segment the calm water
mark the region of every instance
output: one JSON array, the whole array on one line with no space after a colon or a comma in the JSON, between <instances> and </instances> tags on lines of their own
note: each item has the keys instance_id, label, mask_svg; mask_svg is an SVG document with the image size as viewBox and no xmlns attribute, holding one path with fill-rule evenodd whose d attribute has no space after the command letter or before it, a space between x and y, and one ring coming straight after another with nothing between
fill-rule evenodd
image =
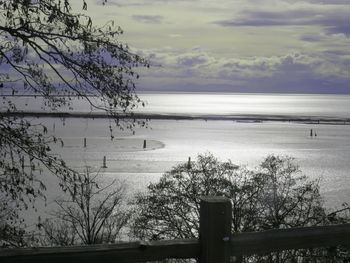
<instances>
[{"instance_id":1,"label":"calm water","mask_svg":"<svg viewBox=\"0 0 350 263\"><path fill-rule=\"evenodd\" d=\"M241 114L248 115L275 115L308 116L344 118L350 118L350 95L315 95L267 94L235 94L201 93L149 93L143 94L139 97L147 103L146 108L139 108L137 112L184 115L237 115ZM43 105L40 99L34 100L30 97L16 97L16 101L20 108L26 111L33 110L40 110ZM80 100L74 99L74 111L87 112L91 110L90 106Z\"/></svg>"},{"instance_id":2,"label":"calm water","mask_svg":"<svg viewBox=\"0 0 350 263\"><path fill-rule=\"evenodd\" d=\"M140 96L148 102L148 106L142 111L156 113L163 113L187 115L189 114L204 115L236 115L240 114L249 115L281 115L302 116L335 117L350 117L350 95L284 95L278 94L274 95L268 94L209 94L202 93L192 94L194 93L182 94L175 93L173 94L144 94Z\"/></svg>"},{"instance_id":3,"label":"calm water","mask_svg":"<svg viewBox=\"0 0 350 263\"><path fill-rule=\"evenodd\" d=\"M223 121L186 120L182 121L170 120L154 120L150 122L151 129L136 129L136 135L115 130L115 140L111 142L108 130L108 121L101 119L96 120L79 118L62 120L58 119L34 119L32 120L45 123L51 132L65 141L65 147L54 147L55 152L63 157L70 165L79 170L83 170L87 166L96 171L100 170L105 181L117 178L125 182L130 196L137 191L143 191L148 183L157 181L162 174L178 163L187 161L188 157L194 159L198 153L211 152L222 160L230 159L237 164L255 167L270 153L294 156L303 172L311 179L320 179L321 190L329 207L340 206L342 202L350 202L350 125L321 125L275 122L247 123ZM225 94L142 94L141 97L149 103L142 111L148 113L184 115L281 115L350 118L350 96L339 95L277 95L243 94L239 95ZM40 102L33 103L32 98L16 98L22 106L26 105L25 110L40 110ZM49 201L61 194L56 190L56 181L51 177L47 177ZM89 111L89 107L78 101L75 111ZM107 169L101 169L103 156L107 157ZM316 131L318 135L315 139L309 136L310 129ZM87 137L87 148L83 147L83 137ZM148 141L146 150L143 149L143 139Z\"/></svg>"},{"instance_id":4,"label":"calm water","mask_svg":"<svg viewBox=\"0 0 350 263\"><path fill-rule=\"evenodd\" d=\"M112 143L106 128L107 122L103 120L73 119L67 119L64 127L56 120L56 135L61 135L66 143L64 148L57 147L57 152L63 156L71 165L78 169L82 169L88 165L96 171L101 168L103 155L107 157L107 169L100 170L108 177L125 180L131 192L143 190L148 183L158 180L162 173L180 162L185 162L190 156L193 160L198 153L211 152L220 159L224 160L231 159L234 163L254 167L265 157L269 154L276 154L289 155L295 157L303 172L311 179L321 179L321 187L327 202L331 205L336 205L349 200L350 196L350 125L318 125L274 122L252 123L240 123L229 121L183 121L163 120L151 121L151 129L139 129L134 136L126 133L120 134ZM310 138L309 133L311 127L319 135L315 138ZM83 148L82 137L87 137L87 148ZM148 143L147 149L143 151L143 142L145 138Z\"/></svg>"}]
</instances>

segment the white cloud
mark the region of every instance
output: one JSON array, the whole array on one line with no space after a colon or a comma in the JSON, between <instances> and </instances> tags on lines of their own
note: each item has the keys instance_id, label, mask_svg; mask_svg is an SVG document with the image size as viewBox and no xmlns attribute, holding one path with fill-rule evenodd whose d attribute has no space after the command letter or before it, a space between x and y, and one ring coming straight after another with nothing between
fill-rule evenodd
<instances>
[{"instance_id":1,"label":"white cloud","mask_svg":"<svg viewBox=\"0 0 350 263\"><path fill-rule=\"evenodd\" d=\"M290 83L295 83L296 79L305 86L310 85L311 81L314 86L318 79L320 83L327 79L334 80L341 79L350 81L350 59L341 59L341 55L326 53L321 56L314 54L307 54L295 52L281 56L233 58L235 57L218 58L207 52L202 50L190 50L181 54L162 50L143 51L143 55L150 56L153 63L162 66L152 68L146 72L146 78L149 83L153 83L153 88L158 89L164 87L165 83L169 85L187 86L191 84L206 87L210 82L213 87L217 83L228 86L234 87L238 85L249 90L249 86L254 86L257 82L261 82L261 86L270 85L274 86L274 79L277 80L275 84L289 86ZM161 85L157 87L157 80L162 79ZM283 92L283 86L281 86L278 91Z\"/></svg>"},{"instance_id":2,"label":"white cloud","mask_svg":"<svg viewBox=\"0 0 350 263\"><path fill-rule=\"evenodd\" d=\"M256 87L260 85L280 86L283 91L283 86L292 88L292 85L311 86L315 88L323 83L341 83L345 80L349 82L350 75L347 50L350 44L350 0L221 0L108 0L108 8L98 7L100 21L112 19L121 24L126 33L122 40L139 49L139 53L150 58L152 67L144 73L140 85L161 88L172 83L173 87L177 85L187 87L195 84L198 89L218 83L227 87L235 86ZM350 93L350 84L346 85Z\"/></svg>"}]
</instances>

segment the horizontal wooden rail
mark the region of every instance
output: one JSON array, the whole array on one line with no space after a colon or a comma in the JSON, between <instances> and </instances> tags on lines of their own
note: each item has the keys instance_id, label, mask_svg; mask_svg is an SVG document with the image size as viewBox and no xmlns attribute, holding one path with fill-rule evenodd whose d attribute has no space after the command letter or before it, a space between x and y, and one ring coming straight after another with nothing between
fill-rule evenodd
<instances>
[{"instance_id":1,"label":"horizontal wooden rail","mask_svg":"<svg viewBox=\"0 0 350 263\"><path fill-rule=\"evenodd\" d=\"M148 242L136 242L101 245L35 248L11 249L0 249L0 263L29 263L33 262L40 263L70 263L81 262L86 263L111 262L128 263L135 262L156 261L171 258L196 258L201 263L229 263L229 255L236 256L259 254L265 254L284 250L323 247L332 247L350 244L350 224L299 228L281 229L258 232L240 233L230 236L231 216L231 205L229 200L221 197L202 198L201 202L200 225L200 240L194 239L171 240Z\"/></svg>"},{"instance_id":2,"label":"horizontal wooden rail","mask_svg":"<svg viewBox=\"0 0 350 263\"><path fill-rule=\"evenodd\" d=\"M198 239L182 239L182 240L120 243L105 245L95 245L85 246L34 248L14 249L0 249L0 262L4 263L9 262L48 262L53 263L58 262L62 263L77 262L136 262L161 260L168 258L198 258L200 254L200 245ZM350 223L341 225L310 227L272 230L257 232L241 233L233 235L231 239L231 249L230 254L236 256L258 254L263 254L291 249L313 248L320 247L327 247L350 244Z\"/></svg>"},{"instance_id":3,"label":"horizontal wooden rail","mask_svg":"<svg viewBox=\"0 0 350 263\"><path fill-rule=\"evenodd\" d=\"M105 263L112 262L138 262L162 260L168 258L197 258L199 255L199 243L197 239L188 239L184 240L159 241L149 242L142 242L120 243L104 245L75 246L67 247L28 248L18 249L0 249L0 263L11 263L15 262L22 263L48 263L69 263L84 262L84 263L101 262Z\"/></svg>"},{"instance_id":4,"label":"horizontal wooden rail","mask_svg":"<svg viewBox=\"0 0 350 263\"><path fill-rule=\"evenodd\" d=\"M350 224L341 224L343 225L324 226L308 227L284 229L268 230L269 231L242 233L233 235L231 241L231 255L242 255L263 254L285 250L292 249L314 248L319 247L332 247L340 245L350 245Z\"/></svg>"}]
</instances>

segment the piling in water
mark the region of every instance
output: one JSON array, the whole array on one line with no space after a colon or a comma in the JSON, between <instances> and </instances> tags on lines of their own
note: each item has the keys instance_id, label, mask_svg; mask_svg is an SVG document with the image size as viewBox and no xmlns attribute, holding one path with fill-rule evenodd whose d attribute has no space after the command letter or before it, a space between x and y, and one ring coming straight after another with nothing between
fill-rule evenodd
<instances>
[{"instance_id":1,"label":"piling in water","mask_svg":"<svg viewBox=\"0 0 350 263\"><path fill-rule=\"evenodd\" d=\"M84 142L83 145L84 143L84 148L88 147L87 146L87 142L86 138L84 138Z\"/></svg>"},{"instance_id":2,"label":"piling in water","mask_svg":"<svg viewBox=\"0 0 350 263\"><path fill-rule=\"evenodd\" d=\"M143 145L143 149L147 148L146 147L146 140L144 140Z\"/></svg>"},{"instance_id":3,"label":"piling in water","mask_svg":"<svg viewBox=\"0 0 350 263\"><path fill-rule=\"evenodd\" d=\"M103 164L102 168L107 168L106 163L106 156L104 156L103 159Z\"/></svg>"}]
</instances>

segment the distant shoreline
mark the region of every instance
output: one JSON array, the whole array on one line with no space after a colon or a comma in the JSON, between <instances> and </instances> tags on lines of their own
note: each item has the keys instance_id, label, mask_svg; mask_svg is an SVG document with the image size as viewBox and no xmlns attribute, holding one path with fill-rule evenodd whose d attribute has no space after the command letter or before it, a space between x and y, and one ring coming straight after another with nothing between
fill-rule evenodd
<instances>
[{"instance_id":1,"label":"distant shoreline","mask_svg":"<svg viewBox=\"0 0 350 263\"><path fill-rule=\"evenodd\" d=\"M315 96L330 96L334 95L345 96L350 96L350 92L346 91L347 92L336 92L332 91L316 92L290 92L292 91L286 92L280 91L272 92L274 91L268 92L260 92L226 91L217 91L197 90L191 91L183 90L139 90L137 95L146 95L163 94L161 95L168 94L194 94L227 95L268 95L266 96L273 95L280 95L282 96L295 95L308 96L306 95ZM9 97L36 97L34 98L44 97L43 95L37 94L32 93L12 94L12 88L6 92L2 91L2 95L1 93L0 96ZM56 97L67 97L67 95L61 94L51 94L51 96ZM92 94L88 94L87 97L99 97L96 95ZM76 95L70 95L70 97L80 97L82 96Z\"/></svg>"},{"instance_id":2,"label":"distant shoreline","mask_svg":"<svg viewBox=\"0 0 350 263\"><path fill-rule=\"evenodd\" d=\"M152 114L135 113L132 115L120 114L117 118L124 119L136 119L159 120L202 120L206 121L211 120L221 120L241 122L259 123L260 122L292 122L310 124L319 124L342 125L350 125L350 118L325 117L313 116L300 116L278 115L261 115L253 114L249 115L245 114L229 115L187 115L165 114ZM101 119L108 118L114 118L103 113L91 113L73 112L69 113L65 112L1 112L1 115L6 116L32 117L43 118L97 118Z\"/></svg>"}]
</instances>

